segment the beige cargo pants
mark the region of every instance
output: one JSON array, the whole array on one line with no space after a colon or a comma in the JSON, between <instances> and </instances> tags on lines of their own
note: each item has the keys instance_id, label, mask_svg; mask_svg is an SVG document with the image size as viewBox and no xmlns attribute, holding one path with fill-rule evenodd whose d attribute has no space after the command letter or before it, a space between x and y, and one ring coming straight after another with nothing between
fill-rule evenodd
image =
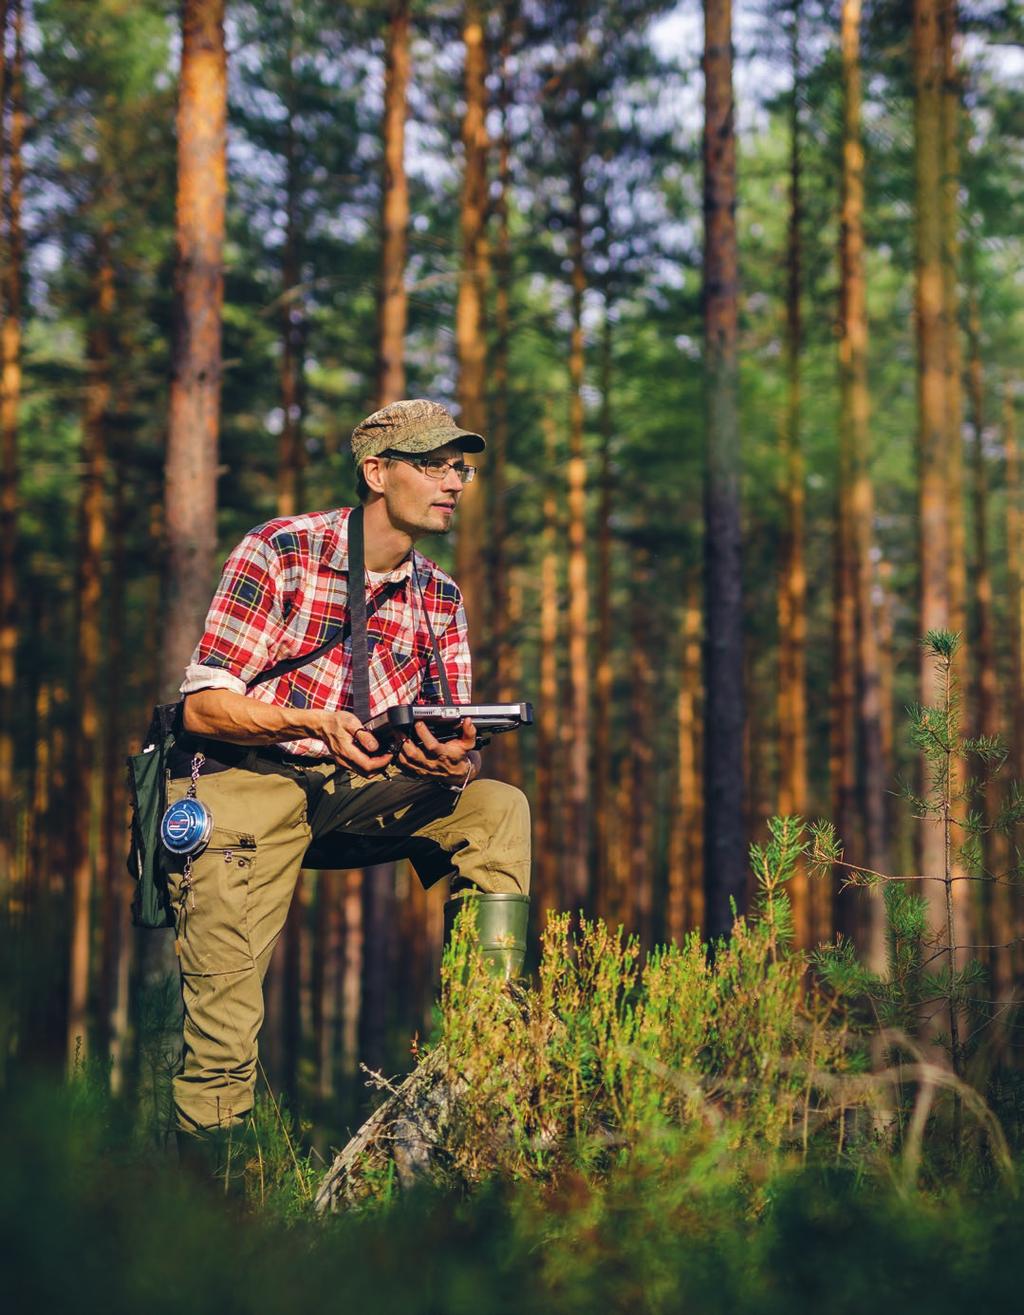
<instances>
[{"instance_id":1,"label":"beige cargo pants","mask_svg":"<svg viewBox=\"0 0 1024 1315\"><path fill-rule=\"evenodd\" d=\"M528 802L520 790L495 780L474 780L459 796L432 782L413 779L394 768L366 779L325 764L307 767L284 765L254 752L239 765L198 779L197 796L210 810L214 824L209 846L193 861L190 887L183 889L181 859L170 879L184 1002L183 1068L173 1083L178 1128L194 1132L239 1123L252 1107L257 1065L257 1036L264 1017L263 983L302 866L352 867L410 857L425 885L451 873L454 887L493 892L528 892L530 871L530 823ZM169 801L184 797L190 781L182 777L168 783Z\"/></svg>"}]
</instances>

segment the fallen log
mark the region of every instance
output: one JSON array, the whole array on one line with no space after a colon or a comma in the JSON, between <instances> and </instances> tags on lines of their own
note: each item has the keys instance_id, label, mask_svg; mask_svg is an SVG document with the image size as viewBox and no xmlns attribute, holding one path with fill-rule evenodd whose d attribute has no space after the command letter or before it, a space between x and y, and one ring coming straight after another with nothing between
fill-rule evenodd
<instances>
[{"instance_id":1,"label":"fallen log","mask_svg":"<svg viewBox=\"0 0 1024 1315\"><path fill-rule=\"evenodd\" d=\"M369 1195L369 1182L379 1182L392 1166L403 1191L420 1182L433 1179L443 1172L446 1161L445 1142L457 1100L466 1083L451 1075L444 1046L435 1047L396 1088L379 1074L370 1074L376 1084L391 1092L336 1155L320 1185L314 1202L317 1213L332 1212L356 1206Z\"/></svg>"}]
</instances>

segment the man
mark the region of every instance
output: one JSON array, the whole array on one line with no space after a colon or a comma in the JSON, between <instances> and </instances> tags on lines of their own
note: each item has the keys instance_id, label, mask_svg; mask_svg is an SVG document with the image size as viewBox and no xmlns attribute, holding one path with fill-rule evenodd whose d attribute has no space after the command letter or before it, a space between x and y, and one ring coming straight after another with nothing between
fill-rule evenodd
<instances>
[{"instance_id":1,"label":"man","mask_svg":"<svg viewBox=\"0 0 1024 1315\"><path fill-rule=\"evenodd\" d=\"M474 725L465 719L457 738L440 743L422 723L396 747L379 744L352 709L354 676L349 551L350 508L273 520L248 533L229 558L183 683L185 733L172 760L169 800L178 801L191 790L213 817L209 843L195 859L175 861L170 881L184 998L184 1059L173 1089L179 1130L199 1136L244 1120L252 1105L263 1003L262 983L302 866L358 866L409 857L425 885L450 874L453 888L525 915L530 859L529 810L520 790L481 778ZM483 450L484 438L459 428L441 405L422 399L396 402L369 416L352 433L365 555L369 714L406 702L441 702L446 683L455 702L471 701L471 670L462 597L452 579L413 548L423 536L449 532L463 487L474 475L463 454ZM281 663L321 650L312 660L275 675Z\"/></svg>"}]
</instances>

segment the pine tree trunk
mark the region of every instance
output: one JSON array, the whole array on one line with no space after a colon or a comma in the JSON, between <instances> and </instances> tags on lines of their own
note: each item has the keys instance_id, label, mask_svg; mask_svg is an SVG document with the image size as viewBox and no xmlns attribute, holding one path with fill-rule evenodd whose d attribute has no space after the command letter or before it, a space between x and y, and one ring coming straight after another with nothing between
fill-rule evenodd
<instances>
[{"instance_id":1,"label":"pine tree trunk","mask_svg":"<svg viewBox=\"0 0 1024 1315\"><path fill-rule=\"evenodd\" d=\"M701 638L702 624L699 583L695 577L688 586L682 617L679 690L677 700L677 748L676 795L671 821L667 905L667 936L680 944L687 931L701 927L703 923L702 837L701 832L703 810L701 797L699 696L701 676Z\"/></svg>"},{"instance_id":2,"label":"pine tree trunk","mask_svg":"<svg viewBox=\"0 0 1024 1315\"><path fill-rule=\"evenodd\" d=\"M316 900L313 949L313 1037L317 1098L326 1104L332 1101L336 1090L336 1040L341 983L339 969L342 959L344 941L340 898L344 877L340 870L322 870L316 873Z\"/></svg>"},{"instance_id":3,"label":"pine tree trunk","mask_svg":"<svg viewBox=\"0 0 1024 1315\"><path fill-rule=\"evenodd\" d=\"M878 635L874 617L873 590L874 495L870 472L870 400L868 388L868 331L864 261L864 158L861 121L860 0L844 0L842 14L843 128L841 225L840 234L840 367L842 468L850 482L846 524L849 540L840 550L853 559L856 599L856 683L859 701L859 735L861 751L860 792L867 865L877 871L889 871L886 802L888 783L887 759L883 741L883 701ZM880 892L866 892L862 897L861 939L873 971L883 972L886 959L884 909Z\"/></svg>"},{"instance_id":4,"label":"pine tree trunk","mask_svg":"<svg viewBox=\"0 0 1024 1315\"><path fill-rule=\"evenodd\" d=\"M392 1019L392 985L396 942L395 914L394 863L369 866L364 870L363 891L363 925L364 931L363 976L359 1041L360 1057L369 1067L378 1069L389 1064L391 1057L388 1050L389 1029Z\"/></svg>"},{"instance_id":5,"label":"pine tree trunk","mask_svg":"<svg viewBox=\"0 0 1024 1315\"><path fill-rule=\"evenodd\" d=\"M941 216L941 173L943 52L938 0L913 0L913 60L915 104L916 315L918 354L918 392L919 632L949 628L951 621L949 589L950 563L947 505L946 361ZM921 872L933 879L942 876L945 855L942 826L930 819L923 824ZM920 671L921 702L927 706L940 706L941 690L934 661L922 647ZM944 887L939 880L923 882L934 930L945 926Z\"/></svg>"},{"instance_id":6,"label":"pine tree trunk","mask_svg":"<svg viewBox=\"0 0 1024 1315\"><path fill-rule=\"evenodd\" d=\"M511 701L516 697L511 672L515 642L510 615L509 553L507 540L509 532L507 474L509 435L509 381L511 246L509 221L511 185L511 151L509 118L511 101L511 31L513 6L507 2L502 8L502 36L498 106L502 124L499 142L495 211L497 226L494 259L494 341L492 389L493 404L489 448L487 500L489 519L488 635L491 651L488 667L494 682L494 696L500 701ZM498 737L489 752L493 772L500 779L507 779L508 756L517 750L517 735Z\"/></svg>"},{"instance_id":7,"label":"pine tree trunk","mask_svg":"<svg viewBox=\"0 0 1024 1315\"><path fill-rule=\"evenodd\" d=\"M962 348L959 321L959 147L961 84L956 62L957 0L939 0L943 69L940 104L941 136L940 148L941 188L940 210L943 292L943 338L945 353L945 426L949 569L949 593L950 629L965 633L966 581L966 530L964 513ZM964 667L963 656L957 666Z\"/></svg>"},{"instance_id":8,"label":"pine tree trunk","mask_svg":"<svg viewBox=\"0 0 1024 1315\"><path fill-rule=\"evenodd\" d=\"M183 0L181 64L177 117L177 165L175 315L165 473L165 598L160 614L159 698L173 697L201 631L215 575L218 442L220 396L226 172L227 63L224 39L225 0ZM170 985L177 973L171 932L150 932L140 941L141 981L151 999L172 998ZM180 1048L180 1005L161 1024L151 1042L172 1070ZM154 1091L155 1109L166 1097Z\"/></svg>"},{"instance_id":9,"label":"pine tree trunk","mask_svg":"<svg viewBox=\"0 0 1024 1315\"><path fill-rule=\"evenodd\" d=\"M730 899L742 910L746 891L746 849L743 825L743 734L744 712L737 338L738 316L738 276L736 230L736 154L732 76L732 0L705 0L704 225L705 229L704 300L707 455L705 506L706 619L705 853L706 931L711 938L729 932L732 920Z\"/></svg>"},{"instance_id":10,"label":"pine tree trunk","mask_svg":"<svg viewBox=\"0 0 1024 1315\"><path fill-rule=\"evenodd\" d=\"M377 406L382 406L405 397L404 347L407 318L407 299L405 280L409 202L404 153L409 73L410 0L393 0L388 13L386 40L383 134L383 175L381 217L382 236L378 310Z\"/></svg>"},{"instance_id":11,"label":"pine tree trunk","mask_svg":"<svg viewBox=\"0 0 1024 1315\"><path fill-rule=\"evenodd\" d=\"M543 535L540 580L540 659L536 789L537 807L534 828L535 843L533 893L535 905L542 926L549 910L560 907L557 885L562 849L555 825L559 812L560 791L555 772L555 763L559 725L558 684L559 605L558 574L558 505L555 479L547 479L543 485ZM557 457L554 420L548 412L543 421L545 440L545 468L555 470Z\"/></svg>"},{"instance_id":12,"label":"pine tree trunk","mask_svg":"<svg viewBox=\"0 0 1024 1315\"><path fill-rule=\"evenodd\" d=\"M611 445L613 424L611 398L612 370L612 345L610 307L606 298L601 350L601 448L600 459L597 564L597 652L595 656L594 798L595 907L600 917L609 917L610 853L610 816L612 808L612 777L611 744L613 666L611 589L612 513Z\"/></svg>"},{"instance_id":13,"label":"pine tree trunk","mask_svg":"<svg viewBox=\"0 0 1024 1315\"><path fill-rule=\"evenodd\" d=\"M285 129L285 231L282 258L280 393L282 418L279 446L277 511L279 516L294 516L301 508L303 498L302 483L304 460L302 398L302 378L304 370L305 316L302 294L299 219L299 201L302 184L295 131L296 100L294 30L294 13L289 13L290 37L288 53L287 122Z\"/></svg>"},{"instance_id":14,"label":"pine tree trunk","mask_svg":"<svg viewBox=\"0 0 1024 1315\"><path fill-rule=\"evenodd\" d=\"M67 1057L69 1066L88 1055L88 1008L92 888L95 857L92 850L94 803L96 796L96 765L100 727L98 692L100 673L103 594L103 565L107 515L105 485L108 461L107 436L111 391L110 374L112 359L111 327L115 303L114 275L109 248L108 232L98 238L94 255L94 286L87 354L88 368L82 451L83 476L80 501L78 564L76 584L75 714L69 818L72 853L72 888L67 1035Z\"/></svg>"},{"instance_id":15,"label":"pine tree trunk","mask_svg":"<svg viewBox=\"0 0 1024 1315\"><path fill-rule=\"evenodd\" d=\"M362 1006L362 985L365 944L363 908L363 888L365 877L363 870L353 869L345 872L342 897L343 947L341 1059L342 1075L350 1080L356 1075L359 1059L359 1040Z\"/></svg>"},{"instance_id":16,"label":"pine tree trunk","mask_svg":"<svg viewBox=\"0 0 1024 1315\"><path fill-rule=\"evenodd\" d=\"M1024 781L1024 516L1021 503L1020 455L1016 431L1014 397L1009 384L1003 388L1002 409L1002 439L1005 467L1007 584L1010 651L1009 714L1011 723L1009 771L1013 780ZM1013 893L1014 919L1018 937L1024 932L1024 901L1018 888ZM1019 943L1011 954L1011 965L1016 975L1024 957ZM1010 841L1015 853L1020 845L1021 829L1018 824L1010 835Z\"/></svg>"},{"instance_id":17,"label":"pine tree trunk","mask_svg":"<svg viewBox=\"0 0 1024 1315\"><path fill-rule=\"evenodd\" d=\"M22 16L22 0L14 0L13 7L4 2L0 16L0 43L6 51L8 23L13 16L14 54L10 70L3 61L0 97L0 165L4 170L1 196L4 264L0 270L0 293L3 317L0 326L0 871L12 873L15 785L15 751L13 727L16 691L18 572L17 568L18 528L18 432L21 386L22 265L25 253L22 226L22 143L24 134Z\"/></svg>"},{"instance_id":18,"label":"pine tree trunk","mask_svg":"<svg viewBox=\"0 0 1024 1315\"><path fill-rule=\"evenodd\" d=\"M969 298L968 341L969 347L968 382L972 433L971 462L974 548L971 578L975 625L972 645L976 678L975 701L975 735L994 740L1000 735L992 582L989 545L989 492L984 440L984 384L981 354L981 324L976 288L972 288ZM1005 833L991 828L1002 808L1000 784L991 764L981 761L975 767L983 783L982 814L986 828L982 848L985 871L997 880L986 891L982 942L994 947L986 956L991 968L995 998L1005 1004L1013 993L1013 916L1011 887L1007 884L1010 855Z\"/></svg>"},{"instance_id":19,"label":"pine tree trunk","mask_svg":"<svg viewBox=\"0 0 1024 1315\"><path fill-rule=\"evenodd\" d=\"M567 571L568 670L571 674L570 702L565 709L567 748L565 831L562 870L562 908L585 907L590 893L589 869L590 721L590 657L589 634L590 613L587 554L587 498L584 444L584 373L585 369L583 303L587 279L584 261L584 160L585 142L582 118L574 121L571 186L573 209L571 244L571 332L569 358L570 406L568 481L568 548Z\"/></svg>"},{"instance_id":20,"label":"pine tree trunk","mask_svg":"<svg viewBox=\"0 0 1024 1315\"><path fill-rule=\"evenodd\" d=\"M184 0L182 14L183 33L178 118L178 186L176 232L176 309L166 466L167 586L160 686L165 694L173 694L199 636L209 600L215 568L216 532L216 479L221 381L221 316L223 297L223 248L226 190L226 112L227 66L223 28L225 0Z\"/></svg>"},{"instance_id":21,"label":"pine tree trunk","mask_svg":"<svg viewBox=\"0 0 1024 1315\"><path fill-rule=\"evenodd\" d=\"M96 1014L100 1033L99 1053L106 1055L117 1068L123 1063L124 1035L116 1033L117 994L120 962L125 952L129 883L124 863L127 829L127 819L123 764L125 729L124 709L126 552L127 518L124 451L113 451L113 480L110 521L111 550L106 593L108 598L107 637L103 658L105 684L105 715L103 725L101 835L99 870L102 876L101 934L101 966L98 986Z\"/></svg>"},{"instance_id":22,"label":"pine tree trunk","mask_svg":"<svg viewBox=\"0 0 1024 1315\"><path fill-rule=\"evenodd\" d=\"M1006 476L1006 530L1008 621L1010 638L1010 679L1009 702L1011 721L1011 751L1010 766L1013 779L1024 780L1024 511L1021 504L1020 455L1016 429L1013 390L1006 385L1003 391L1002 408L1003 448Z\"/></svg>"},{"instance_id":23,"label":"pine tree trunk","mask_svg":"<svg viewBox=\"0 0 1024 1315\"><path fill-rule=\"evenodd\" d=\"M804 465L800 433L802 321L801 313L802 251L801 145L800 141L799 0L794 0L791 39L792 92L790 114L790 182L787 260L786 330L785 337L787 391L782 443L784 521L781 576L778 597L779 653L779 689L778 702L780 757L778 812L782 815L806 816L808 804L807 747L806 642L807 632L806 601ZM806 866L799 864L789 885L796 945L808 949L815 939Z\"/></svg>"},{"instance_id":24,"label":"pine tree trunk","mask_svg":"<svg viewBox=\"0 0 1024 1315\"><path fill-rule=\"evenodd\" d=\"M458 362L458 397L461 427L483 434L486 426L486 344L484 320L484 228L487 199L486 62L485 38L481 6L471 0L464 7L463 36L465 51L464 97L465 107L462 129L464 164L460 217L462 256L456 312L456 346ZM483 482L479 480L464 487L459 507L456 552L456 573L467 611L470 647L480 667L484 651L486 610L483 565L487 539ZM474 462L482 466L482 453Z\"/></svg>"},{"instance_id":25,"label":"pine tree trunk","mask_svg":"<svg viewBox=\"0 0 1024 1315\"><path fill-rule=\"evenodd\" d=\"M652 863L653 773L655 731L651 698L652 684L650 649L659 647L650 631L652 614L649 602L650 576L649 551L640 543L632 547L631 589L633 642L630 647L630 709L629 772L631 783L629 811L630 858L627 879L633 907L632 925L645 949L652 947L654 936L654 897Z\"/></svg>"}]
</instances>

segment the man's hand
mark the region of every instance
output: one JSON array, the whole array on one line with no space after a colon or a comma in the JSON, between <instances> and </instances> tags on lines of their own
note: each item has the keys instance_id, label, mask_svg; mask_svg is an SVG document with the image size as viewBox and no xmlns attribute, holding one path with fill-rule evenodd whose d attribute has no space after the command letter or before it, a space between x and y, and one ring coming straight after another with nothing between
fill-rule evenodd
<instances>
[{"instance_id":1,"label":"man's hand","mask_svg":"<svg viewBox=\"0 0 1024 1315\"><path fill-rule=\"evenodd\" d=\"M458 738L439 741L423 721L416 722L412 734L404 738L396 759L404 769L412 774L453 785L471 780L479 771L480 759L474 748L476 741L476 729L471 719L463 718Z\"/></svg>"},{"instance_id":2,"label":"man's hand","mask_svg":"<svg viewBox=\"0 0 1024 1315\"><path fill-rule=\"evenodd\" d=\"M380 747L373 734L362 729L358 717L352 712L286 708L252 699L233 691L211 688L188 694L184 706L184 727L190 733L224 740L235 744L264 746L307 737L323 740L332 756L344 766L365 774L383 770L393 758L390 752L380 752Z\"/></svg>"},{"instance_id":3,"label":"man's hand","mask_svg":"<svg viewBox=\"0 0 1024 1315\"><path fill-rule=\"evenodd\" d=\"M324 711L320 713L315 734L325 742L331 755L341 764L365 774L381 771L392 761L392 753L381 752L378 742L371 732L362 728L361 722L355 714L345 711Z\"/></svg>"}]
</instances>

